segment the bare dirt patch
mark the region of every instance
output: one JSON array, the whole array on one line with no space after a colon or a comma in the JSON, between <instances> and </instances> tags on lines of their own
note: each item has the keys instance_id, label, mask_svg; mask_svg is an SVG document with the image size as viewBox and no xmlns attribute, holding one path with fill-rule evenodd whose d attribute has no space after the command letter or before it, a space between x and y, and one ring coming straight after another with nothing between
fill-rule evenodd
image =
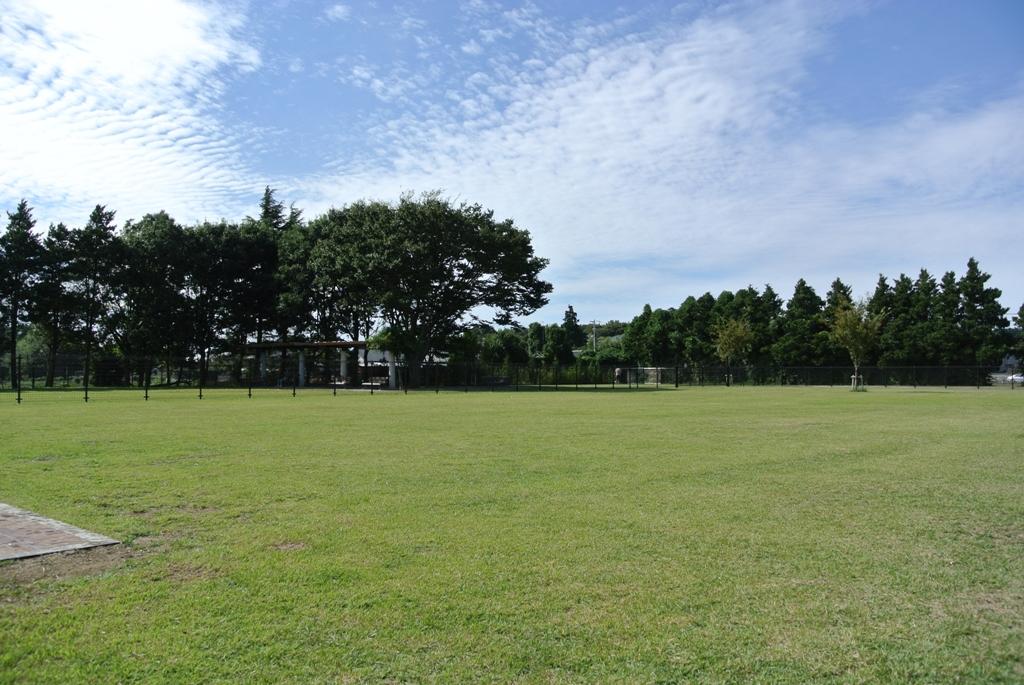
<instances>
[{"instance_id":1,"label":"bare dirt patch","mask_svg":"<svg viewBox=\"0 0 1024 685\"><path fill-rule=\"evenodd\" d=\"M60 580L85 576L98 575L121 565L125 559L136 555L138 551L129 546L119 544L115 545L56 553L4 562L0 566L0 593L5 585L21 586L28 585L40 580Z\"/></svg>"},{"instance_id":2,"label":"bare dirt patch","mask_svg":"<svg viewBox=\"0 0 1024 685\"><path fill-rule=\"evenodd\" d=\"M102 574L120 568L129 559L138 558L160 552L177 536L172 534L139 536L127 543L62 552L0 562L0 600L13 601L13 594L19 590L26 590L39 581L58 581Z\"/></svg>"}]
</instances>

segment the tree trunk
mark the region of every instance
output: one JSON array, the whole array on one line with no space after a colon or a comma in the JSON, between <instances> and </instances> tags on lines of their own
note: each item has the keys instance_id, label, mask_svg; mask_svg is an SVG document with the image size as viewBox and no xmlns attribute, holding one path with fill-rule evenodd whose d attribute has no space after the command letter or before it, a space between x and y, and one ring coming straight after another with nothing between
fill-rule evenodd
<instances>
[{"instance_id":1,"label":"tree trunk","mask_svg":"<svg viewBox=\"0 0 1024 685\"><path fill-rule=\"evenodd\" d=\"M51 334L47 342L46 375L45 388L53 388L55 383L56 361L58 347L59 343L56 335Z\"/></svg>"},{"instance_id":2,"label":"tree trunk","mask_svg":"<svg viewBox=\"0 0 1024 685\"><path fill-rule=\"evenodd\" d=\"M17 314L18 310L16 297L12 292L10 319L10 367L11 389L15 391L20 384L20 380L17 376L17 352L16 348L17 342Z\"/></svg>"}]
</instances>

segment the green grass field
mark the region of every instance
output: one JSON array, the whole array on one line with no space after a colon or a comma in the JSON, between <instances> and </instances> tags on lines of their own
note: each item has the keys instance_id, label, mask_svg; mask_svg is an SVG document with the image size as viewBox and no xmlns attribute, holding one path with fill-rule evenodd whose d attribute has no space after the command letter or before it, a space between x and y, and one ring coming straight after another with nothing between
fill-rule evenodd
<instances>
[{"instance_id":1,"label":"green grass field","mask_svg":"<svg viewBox=\"0 0 1024 685\"><path fill-rule=\"evenodd\" d=\"M1024 673L1024 392L984 390L850 392L811 388L695 388L653 392L331 394L217 391L198 401L191 392L163 391L146 404L136 392L98 392L87 406L73 393L33 393L18 407L8 393L0 399L0 501L126 541L124 546L54 558L0 564L0 682L765 682L1023 682Z\"/></svg>"}]
</instances>

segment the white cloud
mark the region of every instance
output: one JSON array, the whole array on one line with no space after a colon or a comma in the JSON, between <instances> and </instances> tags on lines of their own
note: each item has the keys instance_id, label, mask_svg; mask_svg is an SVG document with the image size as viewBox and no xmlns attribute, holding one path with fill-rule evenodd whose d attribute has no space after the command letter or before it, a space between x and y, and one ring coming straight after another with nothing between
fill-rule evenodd
<instances>
[{"instance_id":1,"label":"white cloud","mask_svg":"<svg viewBox=\"0 0 1024 685\"><path fill-rule=\"evenodd\" d=\"M6 204L21 196L40 198L57 218L71 222L85 217L92 203L111 204L122 218L163 207L196 216L209 207L211 197L220 199L225 212L240 193L251 191L233 135L210 115L222 90L224 69L249 71L260 67L258 50L236 38L244 19L216 5L199 5L177 0L114 0L99 7L91 3L37 0L5 4L0 19L0 143L5 161L0 167L0 197Z\"/></svg>"},{"instance_id":2,"label":"white cloud","mask_svg":"<svg viewBox=\"0 0 1024 685\"><path fill-rule=\"evenodd\" d=\"M624 316L649 295L655 305L671 305L692 291L770 281L785 294L799 274L818 279L823 288L836 274L851 278L858 290L868 289L879 271L960 269L972 253L1001 277L1010 297L1024 297L1024 287L1005 249L1019 233L1024 172L1024 95L953 112L926 110L884 124L799 124L799 88L808 61L823 47L834 16L814 5L788 3L707 14L681 29L585 43L585 48L566 51L563 45L580 45L532 8L507 14L508 21L537 35L544 66L533 55L519 65L469 77L466 91L448 93L454 108L433 114L418 112L393 119L375 130L385 161L340 164L343 173L296 180L295 187L311 210L365 196L393 197L402 190L436 188L489 206L533 231L538 253L551 257L557 307L571 294L620 299L626 291L613 275L616 261L628 258L637 281ZM639 282L653 269L658 286L647 289ZM552 59L549 44L561 35L561 56ZM585 277L586 289L572 286Z\"/></svg>"},{"instance_id":3,"label":"white cloud","mask_svg":"<svg viewBox=\"0 0 1024 685\"><path fill-rule=\"evenodd\" d=\"M352 13L351 8L347 5L339 3L330 6L325 10L324 14L327 19L331 21L346 21L350 18Z\"/></svg>"},{"instance_id":4,"label":"white cloud","mask_svg":"<svg viewBox=\"0 0 1024 685\"><path fill-rule=\"evenodd\" d=\"M475 40L471 40L465 43L461 46L461 50L465 53L472 55L478 55L482 53L483 49L479 43Z\"/></svg>"}]
</instances>

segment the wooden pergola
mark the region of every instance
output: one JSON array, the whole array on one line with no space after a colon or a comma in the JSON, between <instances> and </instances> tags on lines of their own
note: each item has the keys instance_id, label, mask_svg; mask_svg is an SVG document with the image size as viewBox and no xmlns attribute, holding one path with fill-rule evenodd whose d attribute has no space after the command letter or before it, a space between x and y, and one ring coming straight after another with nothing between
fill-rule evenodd
<instances>
[{"instance_id":1,"label":"wooden pergola","mask_svg":"<svg viewBox=\"0 0 1024 685\"><path fill-rule=\"evenodd\" d=\"M251 343L244 346L245 351L254 350L309 349L330 348L353 349L363 349L367 348L367 341L283 341L279 342Z\"/></svg>"},{"instance_id":2,"label":"wooden pergola","mask_svg":"<svg viewBox=\"0 0 1024 685\"><path fill-rule=\"evenodd\" d=\"M350 350L368 349L368 342L364 340L339 340L335 341L284 341L246 344L243 349L247 353L255 353L261 356L261 375L265 374L266 355L273 351L298 350L298 385L301 387L305 385L306 376L305 351L309 350L328 349ZM344 382L348 375L347 358L343 353L339 359L339 377ZM390 357L389 362L389 387L395 387L397 374L394 358Z\"/></svg>"}]
</instances>

